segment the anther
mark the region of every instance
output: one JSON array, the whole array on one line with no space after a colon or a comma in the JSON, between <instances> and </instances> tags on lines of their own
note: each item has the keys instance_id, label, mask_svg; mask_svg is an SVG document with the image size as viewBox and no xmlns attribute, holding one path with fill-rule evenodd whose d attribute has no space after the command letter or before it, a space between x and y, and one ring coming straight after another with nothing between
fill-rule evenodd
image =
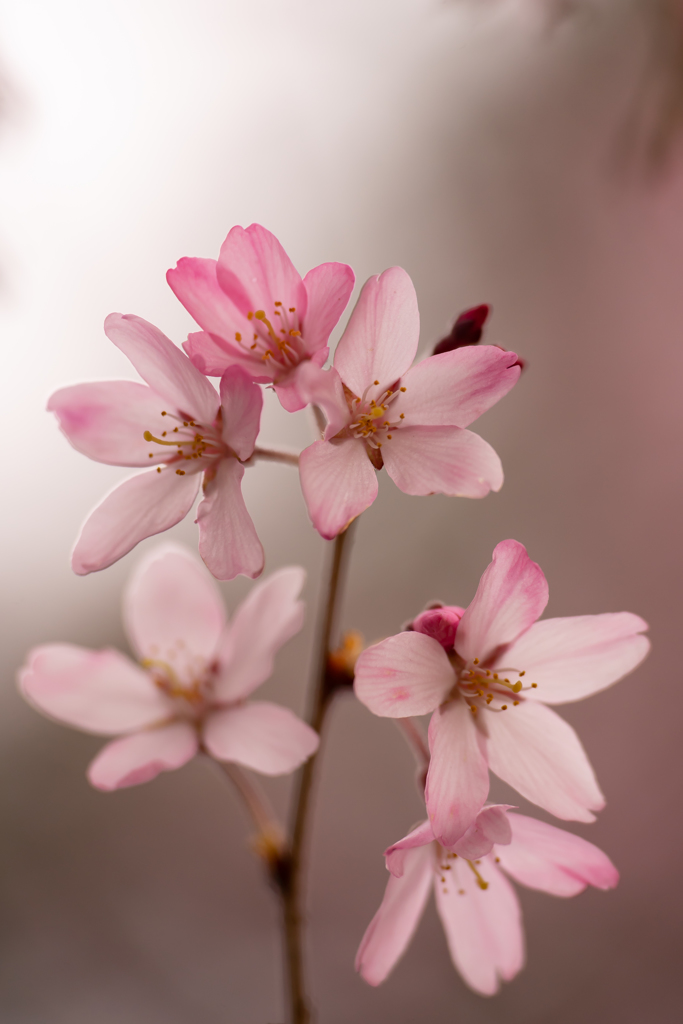
<instances>
[{"instance_id":1,"label":"anther","mask_svg":"<svg viewBox=\"0 0 683 1024\"><path fill-rule=\"evenodd\" d=\"M501 708L501 710L507 710L508 706L506 705L502 705Z\"/></svg>"},{"instance_id":2,"label":"anther","mask_svg":"<svg viewBox=\"0 0 683 1024\"><path fill-rule=\"evenodd\" d=\"M175 471L177 475L185 475L185 471L184 471L180 469L176 469L176 471Z\"/></svg>"},{"instance_id":3,"label":"anther","mask_svg":"<svg viewBox=\"0 0 683 1024\"><path fill-rule=\"evenodd\" d=\"M239 342L241 342L242 338L242 336L240 332L236 332L235 335L235 340Z\"/></svg>"},{"instance_id":4,"label":"anther","mask_svg":"<svg viewBox=\"0 0 683 1024\"><path fill-rule=\"evenodd\" d=\"M294 307L290 307L289 310L289 312L295 312L296 310L296 308Z\"/></svg>"},{"instance_id":5,"label":"anther","mask_svg":"<svg viewBox=\"0 0 683 1024\"><path fill-rule=\"evenodd\" d=\"M513 701L513 706L518 706L520 702L518 700L514 700L516 701Z\"/></svg>"},{"instance_id":6,"label":"anther","mask_svg":"<svg viewBox=\"0 0 683 1024\"><path fill-rule=\"evenodd\" d=\"M480 662L478 658L474 658L473 660L473 664L476 665L478 665Z\"/></svg>"},{"instance_id":7,"label":"anther","mask_svg":"<svg viewBox=\"0 0 683 1024\"><path fill-rule=\"evenodd\" d=\"M166 416L167 414L167 412L166 411L162 411L161 414L162 416Z\"/></svg>"},{"instance_id":8,"label":"anther","mask_svg":"<svg viewBox=\"0 0 683 1024\"><path fill-rule=\"evenodd\" d=\"M399 388L401 392L406 392L406 388L407 387L403 386Z\"/></svg>"},{"instance_id":9,"label":"anther","mask_svg":"<svg viewBox=\"0 0 683 1024\"><path fill-rule=\"evenodd\" d=\"M157 473L161 473L161 467L157 467Z\"/></svg>"},{"instance_id":10,"label":"anther","mask_svg":"<svg viewBox=\"0 0 683 1024\"><path fill-rule=\"evenodd\" d=\"M380 384L379 380L376 380L372 383L376 386Z\"/></svg>"},{"instance_id":11,"label":"anther","mask_svg":"<svg viewBox=\"0 0 683 1024\"><path fill-rule=\"evenodd\" d=\"M532 683L531 686L531 688L537 688L538 683Z\"/></svg>"}]
</instances>

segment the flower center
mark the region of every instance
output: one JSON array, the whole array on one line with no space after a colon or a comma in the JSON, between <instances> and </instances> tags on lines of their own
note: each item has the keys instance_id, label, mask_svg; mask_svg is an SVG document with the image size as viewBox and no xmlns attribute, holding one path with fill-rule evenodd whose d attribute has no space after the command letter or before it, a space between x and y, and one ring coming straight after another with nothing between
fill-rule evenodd
<instances>
[{"instance_id":1,"label":"flower center","mask_svg":"<svg viewBox=\"0 0 683 1024\"><path fill-rule=\"evenodd\" d=\"M459 859L457 853L445 849L437 844L436 871L443 888L443 893L448 894L448 884L456 885L456 881L453 861ZM467 865L470 870L474 873L478 887L484 891L488 889L489 884L482 876L478 868L481 863L480 860L473 861L460 858L461 862ZM458 888L459 895L465 895L466 889ZM449 875L449 871L454 873Z\"/></svg>"},{"instance_id":2,"label":"flower center","mask_svg":"<svg viewBox=\"0 0 683 1024\"><path fill-rule=\"evenodd\" d=\"M367 387L360 398L350 394L346 395L350 411L354 418L348 428L352 437L362 439L373 449L381 449L383 442L392 440L392 431L397 430L405 416L402 412L394 422L388 416L390 405L401 393L407 391L404 386L392 389L387 389L378 397L367 401L367 394L371 387L380 385L376 379L372 384Z\"/></svg>"},{"instance_id":3,"label":"flower center","mask_svg":"<svg viewBox=\"0 0 683 1024\"><path fill-rule=\"evenodd\" d=\"M220 421L210 428L197 423L192 419L183 419L163 410L160 415L178 423L177 425L161 432L161 437L154 436L149 430L144 431L144 439L150 443L175 449L165 461L167 468L174 467L177 475L181 476L189 472L207 471L211 462L230 453L220 435ZM160 452L149 451L149 459ZM162 467L157 465L157 472L162 473Z\"/></svg>"},{"instance_id":4,"label":"flower center","mask_svg":"<svg viewBox=\"0 0 683 1024\"><path fill-rule=\"evenodd\" d=\"M154 684L168 697L172 699L180 716L185 718L200 719L210 704L211 681L207 673L202 669L191 673L187 679L181 679L176 669L167 661L156 658L146 658L141 661L142 667L150 671Z\"/></svg>"},{"instance_id":5,"label":"flower center","mask_svg":"<svg viewBox=\"0 0 683 1024\"><path fill-rule=\"evenodd\" d=\"M524 701L523 692L538 688L535 682L527 683L525 670L509 667L500 667L495 669L483 668L478 658L474 658L471 662L466 662L454 653L449 659L456 673L456 683L451 692L452 696L459 695L464 698L474 716L481 710L500 712L517 706Z\"/></svg>"},{"instance_id":6,"label":"flower center","mask_svg":"<svg viewBox=\"0 0 683 1024\"><path fill-rule=\"evenodd\" d=\"M269 317L264 309L248 312L247 317L253 338L244 337L241 332L235 332L235 340L248 354L265 362L274 360L286 369L290 369L298 364L307 354L303 341L300 318L295 306L287 307L280 301L276 301L272 312Z\"/></svg>"}]
</instances>

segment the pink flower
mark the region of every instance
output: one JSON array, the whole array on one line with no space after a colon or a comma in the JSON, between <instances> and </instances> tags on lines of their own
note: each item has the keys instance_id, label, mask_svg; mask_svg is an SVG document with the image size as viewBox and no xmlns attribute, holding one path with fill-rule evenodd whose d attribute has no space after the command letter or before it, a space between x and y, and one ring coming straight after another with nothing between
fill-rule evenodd
<instances>
[{"instance_id":1,"label":"pink flower","mask_svg":"<svg viewBox=\"0 0 683 1024\"><path fill-rule=\"evenodd\" d=\"M312 372L304 367L300 377L300 393L323 409L328 421L324 437L302 452L300 463L301 484L311 519L323 538L333 538L374 501L378 488L375 470L384 466L396 485L407 494L424 495L437 492L468 497L481 497L503 485L501 461L491 447L477 435L464 429L512 388L520 374L516 355L493 346L461 348L427 358L411 368L419 339L419 316L414 286L405 271L396 266L367 281L335 353L333 370Z\"/></svg>"},{"instance_id":2,"label":"pink flower","mask_svg":"<svg viewBox=\"0 0 683 1024\"><path fill-rule=\"evenodd\" d=\"M550 619L536 623L548 601L548 586L542 571L518 542L509 539L498 544L469 607L434 609L417 617L413 631L400 633L365 650L356 663L355 688L358 698L376 715L399 718L434 712L429 728L430 761L426 787L427 810L434 833L441 843L450 847L465 833L487 798L489 786L488 768L527 798L561 819L590 822L605 803L588 760L575 731L546 705L576 701L603 690L631 671L646 657L650 644L641 634L648 624L629 612Z\"/></svg>"},{"instance_id":3,"label":"pink flower","mask_svg":"<svg viewBox=\"0 0 683 1024\"><path fill-rule=\"evenodd\" d=\"M153 325L136 316L113 313L105 320L105 331L112 342L126 354L147 384L124 381L79 384L59 390L49 400L48 409L56 414L62 430L75 449L97 461L120 466L151 466L147 472L132 477L114 489L90 515L82 529L71 558L73 570L82 575L105 568L129 552L142 539L169 529L185 517L195 501L203 473L203 499L198 507L199 551L210 570L218 579L231 579L240 573L254 578L263 571L264 553L240 491L245 462L252 456L259 429L262 401L261 389L238 367L230 367L222 377L219 396L212 384L192 364L187 356Z\"/></svg>"},{"instance_id":4,"label":"pink flower","mask_svg":"<svg viewBox=\"0 0 683 1024\"><path fill-rule=\"evenodd\" d=\"M370 985L379 985L386 978L411 941L433 885L437 907L446 936L452 961L467 984L483 996L497 993L501 981L510 981L524 965L524 938L519 901L505 874L524 886L562 897L576 896L589 885L605 890L616 886L619 874L607 856L593 844L561 829L523 815L507 813L506 805L485 807L459 842L450 847L439 846L427 821L385 852L387 867L391 874L382 903L364 935L356 957L356 968Z\"/></svg>"},{"instance_id":5,"label":"pink flower","mask_svg":"<svg viewBox=\"0 0 683 1024\"><path fill-rule=\"evenodd\" d=\"M241 365L256 382L273 384L282 404L289 412L301 409L307 403L300 396L297 388L299 368L309 362L316 367L322 367L328 355L328 337L347 305L355 280L352 269L345 264L329 263L316 266L302 280L276 237L257 223L245 229L237 226L231 230L222 246L218 261L208 259L184 258L166 274L168 283L178 298L202 329L202 333L191 334L184 347L195 365L205 374L219 376L230 366Z\"/></svg>"},{"instance_id":6,"label":"pink flower","mask_svg":"<svg viewBox=\"0 0 683 1024\"><path fill-rule=\"evenodd\" d=\"M281 569L256 585L228 623L214 582L199 563L182 550L168 545L153 551L133 575L124 598L124 623L140 665L114 650L93 651L70 644L49 644L32 649L19 677L21 692L29 702L52 718L91 733L118 737L102 749L87 771L91 784L99 789L112 790L149 781L163 771L181 767L203 749L218 760L236 763L270 776L292 772L318 748L318 735L289 710L269 702L249 701L248 697L272 674L275 654L303 625L304 606L297 598L304 581L304 571L297 567Z\"/></svg>"}]
</instances>

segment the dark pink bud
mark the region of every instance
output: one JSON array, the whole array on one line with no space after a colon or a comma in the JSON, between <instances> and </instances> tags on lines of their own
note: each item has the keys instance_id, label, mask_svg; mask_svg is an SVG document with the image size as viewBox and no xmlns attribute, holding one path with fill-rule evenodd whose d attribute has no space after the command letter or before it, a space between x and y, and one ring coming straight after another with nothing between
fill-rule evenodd
<instances>
[{"instance_id":1,"label":"dark pink bud","mask_svg":"<svg viewBox=\"0 0 683 1024\"><path fill-rule=\"evenodd\" d=\"M435 639L448 651L453 649L458 624L464 612L463 608L455 606L442 606L437 608L429 608L416 617L409 628L415 631L420 632Z\"/></svg>"},{"instance_id":2,"label":"dark pink bud","mask_svg":"<svg viewBox=\"0 0 683 1024\"><path fill-rule=\"evenodd\" d=\"M458 316L449 335L441 340L434 348L433 353L435 355L451 351L457 348L478 343L482 337L484 325L490 313L491 307L485 303L467 310Z\"/></svg>"}]
</instances>

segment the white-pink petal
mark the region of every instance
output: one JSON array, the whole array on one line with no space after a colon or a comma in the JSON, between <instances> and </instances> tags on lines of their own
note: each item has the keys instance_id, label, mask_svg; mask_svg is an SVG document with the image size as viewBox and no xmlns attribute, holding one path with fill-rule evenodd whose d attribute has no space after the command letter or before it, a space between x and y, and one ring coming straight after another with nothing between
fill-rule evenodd
<instances>
[{"instance_id":1,"label":"white-pink petal","mask_svg":"<svg viewBox=\"0 0 683 1024\"><path fill-rule=\"evenodd\" d=\"M309 515L316 529L326 539L332 539L342 531L375 500L378 490L376 473L367 455L363 442L356 440L317 441L301 453L299 462L300 480Z\"/></svg>"},{"instance_id":2,"label":"white-pink petal","mask_svg":"<svg viewBox=\"0 0 683 1024\"><path fill-rule=\"evenodd\" d=\"M158 328L138 316L113 313L105 319L105 332L111 341L128 357L139 374L154 391L168 402L174 411L190 417L205 425L212 424L218 411L219 399L217 392L205 376L196 369L182 350L174 345Z\"/></svg>"},{"instance_id":3,"label":"white-pink petal","mask_svg":"<svg viewBox=\"0 0 683 1024\"><path fill-rule=\"evenodd\" d=\"M415 290L408 274L401 267L393 267L382 274L371 278L365 284L335 353L334 366L347 386L357 396L361 398L368 387L368 400L377 396L393 384L407 371L415 356L419 337L419 314ZM371 386L376 379L379 383L378 387Z\"/></svg>"},{"instance_id":4,"label":"white-pink petal","mask_svg":"<svg viewBox=\"0 0 683 1024\"><path fill-rule=\"evenodd\" d=\"M262 391L258 384L253 383L248 373L238 365L227 368L221 379L220 388L222 415L222 439L242 461L248 459L253 453L260 426L260 420L263 403Z\"/></svg>"},{"instance_id":5,"label":"white-pink petal","mask_svg":"<svg viewBox=\"0 0 683 1024\"><path fill-rule=\"evenodd\" d=\"M509 981L522 969L525 957L524 938L520 906L513 888L489 856L478 869L489 886L484 890L479 888L474 874L462 860L451 861L452 868L444 885L438 877L434 882L437 909L443 925L453 963L468 985L482 995L492 996L498 991L501 981Z\"/></svg>"},{"instance_id":6,"label":"white-pink petal","mask_svg":"<svg viewBox=\"0 0 683 1024\"><path fill-rule=\"evenodd\" d=\"M294 306L301 322L305 316L307 307L307 294L302 280L282 246L273 234L259 224L252 224L245 229L239 226L233 227L222 245L217 267L217 277L220 286L241 313L255 312L263 309L270 318L276 302L284 303L288 309Z\"/></svg>"},{"instance_id":7,"label":"white-pink petal","mask_svg":"<svg viewBox=\"0 0 683 1024\"><path fill-rule=\"evenodd\" d=\"M382 984L406 949L416 929L428 898L434 866L433 847L428 846L408 851L405 860L404 870L401 877L390 877L379 909L365 932L356 956L355 967L365 981L374 986Z\"/></svg>"},{"instance_id":8,"label":"white-pink petal","mask_svg":"<svg viewBox=\"0 0 683 1024\"><path fill-rule=\"evenodd\" d=\"M124 466L149 466L166 460L167 455L164 450L145 441L144 434L147 430L158 437L166 425L161 413L164 409L164 402L152 389L143 384L127 381L108 381L80 384L60 389L49 398L47 410L56 414L61 429L75 449L90 458L108 464Z\"/></svg>"},{"instance_id":9,"label":"white-pink petal","mask_svg":"<svg viewBox=\"0 0 683 1024\"><path fill-rule=\"evenodd\" d=\"M195 756L198 750L198 741L196 731L188 723L174 722L169 725L136 733L113 741L105 746L91 763L88 769L88 779L93 786L104 791L110 791L144 783L153 779L162 772L180 768Z\"/></svg>"},{"instance_id":10,"label":"white-pink petal","mask_svg":"<svg viewBox=\"0 0 683 1024\"><path fill-rule=\"evenodd\" d=\"M429 818L435 836L442 845L452 847L465 834L481 810L489 792L488 768L483 751L483 738L465 701L459 697L435 710L429 726L429 746L431 755L426 784L425 796Z\"/></svg>"},{"instance_id":11,"label":"white-pink petal","mask_svg":"<svg viewBox=\"0 0 683 1024\"><path fill-rule=\"evenodd\" d=\"M308 272L304 278L304 284L307 294L307 307L303 340L309 354L327 345L330 334L347 305L355 284L355 276L351 266L333 262L319 265Z\"/></svg>"},{"instance_id":12,"label":"white-pink petal","mask_svg":"<svg viewBox=\"0 0 683 1024\"><path fill-rule=\"evenodd\" d=\"M434 710L446 697L456 683L453 669L441 644L433 638L417 632L403 632L370 647L361 653L355 667L354 689L357 697L372 713L383 717L402 718L425 714Z\"/></svg>"},{"instance_id":13,"label":"white-pink petal","mask_svg":"<svg viewBox=\"0 0 683 1024\"><path fill-rule=\"evenodd\" d=\"M114 650L93 651L73 645L61 643L44 645L33 649L19 675L20 688L25 698L37 708L57 720L98 735L113 735L138 729L164 720L172 711L170 702L155 685L150 675L125 656Z\"/></svg>"},{"instance_id":14,"label":"white-pink petal","mask_svg":"<svg viewBox=\"0 0 683 1024\"><path fill-rule=\"evenodd\" d=\"M511 643L539 617L548 602L548 585L540 566L530 559L523 545L513 539L499 542L494 550L492 560L482 576L474 598L459 623L455 644L456 652L468 662L476 658L485 663L500 645Z\"/></svg>"},{"instance_id":15,"label":"white-pink petal","mask_svg":"<svg viewBox=\"0 0 683 1024\"><path fill-rule=\"evenodd\" d=\"M603 890L614 888L618 884L619 873L605 853L585 839L546 823L520 814L511 814L509 818L512 829L512 842L507 846L496 851L502 868L521 884L556 896L567 897L575 896L590 885Z\"/></svg>"},{"instance_id":16,"label":"white-pink petal","mask_svg":"<svg viewBox=\"0 0 683 1024\"><path fill-rule=\"evenodd\" d=\"M507 812L511 805L490 805L482 809L473 823L452 849L459 856L469 860L476 860L490 853L494 845L506 845L511 842L512 834L511 825Z\"/></svg>"},{"instance_id":17,"label":"white-pink petal","mask_svg":"<svg viewBox=\"0 0 683 1024\"><path fill-rule=\"evenodd\" d=\"M528 690L528 697L551 705L579 700L605 689L635 669L646 656L650 648L650 641L641 633L648 628L646 621L631 613L623 612L549 619L535 623L508 648L502 657L505 664L526 672L526 681L537 683L537 688Z\"/></svg>"},{"instance_id":18,"label":"white-pink petal","mask_svg":"<svg viewBox=\"0 0 683 1024\"><path fill-rule=\"evenodd\" d=\"M301 629L304 619L304 603L298 599L305 580L305 571L299 567L287 567L279 570L254 586L247 597L237 609L222 637L216 654L217 666L214 691L218 701L232 702L245 698L270 677L273 671L275 656L279 649Z\"/></svg>"},{"instance_id":19,"label":"white-pink petal","mask_svg":"<svg viewBox=\"0 0 683 1024\"><path fill-rule=\"evenodd\" d=\"M195 474L177 475L171 465L158 471L151 470L128 479L111 491L93 511L83 525L72 555L72 569L81 576L108 567L126 554L142 540L172 527L184 518L193 505L199 485L199 476Z\"/></svg>"},{"instance_id":20,"label":"white-pink petal","mask_svg":"<svg viewBox=\"0 0 683 1024\"><path fill-rule=\"evenodd\" d=\"M424 821L403 838L384 851L386 867L395 877L400 877L405 873L406 861L409 851L433 843L435 838L430 822Z\"/></svg>"},{"instance_id":21,"label":"white-pink petal","mask_svg":"<svg viewBox=\"0 0 683 1024\"><path fill-rule=\"evenodd\" d=\"M199 551L205 563L213 575L219 580L231 580L240 573L254 579L263 571L264 553L252 520L246 508L241 490L241 483L245 467L234 458L229 457L220 460L215 474L204 483L204 497L198 508L197 519L200 534Z\"/></svg>"},{"instance_id":22,"label":"white-pink petal","mask_svg":"<svg viewBox=\"0 0 683 1024\"><path fill-rule=\"evenodd\" d=\"M316 732L288 709L269 702L248 702L248 703L211 712L204 723L203 737L206 748L218 760L234 762L266 775L275 776L290 773L300 766L318 749L319 738Z\"/></svg>"},{"instance_id":23,"label":"white-pink petal","mask_svg":"<svg viewBox=\"0 0 683 1024\"><path fill-rule=\"evenodd\" d=\"M223 355L228 358L231 350L240 344L235 340L235 334L244 331L244 318L218 284L217 273L217 261L210 259L185 257L179 260L176 267L167 271L167 281L173 292L204 332L213 337ZM221 373L227 368L223 366Z\"/></svg>"},{"instance_id":24,"label":"white-pink petal","mask_svg":"<svg viewBox=\"0 0 683 1024\"><path fill-rule=\"evenodd\" d=\"M515 353L504 351L495 346L466 346L453 351L426 358L407 371L401 382L406 389L392 405L391 418L404 413L406 425L452 425L466 427L507 394L518 380L521 370Z\"/></svg>"},{"instance_id":25,"label":"white-pink petal","mask_svg":"<svg viewBox=\"0 0 683 1024\"><path fill-rule=\"evenodd\" d=\"M202 563L184 549L175 545L167 544L154 549L137 567L128 584L123 598L123 614L125 627L132 646L139 658L173 676L182 684L189 684L203 676L214 656L225 622L224 607L216 585Z\"/></svg>"},{"instance_id":26,"label":"white-pink petal","mask_svg":"<svg viewBox=\"0 0 683 1024\"><path fill-rule=\"evenodd\" d=\"M601 810L605 802L586 754L573 728L549 708L539 703L524 700L520 705L498 713L488 713L485 718L488 734L487 751L489 766L493 772L524 796L560 819L590 822L595 820L593 812Z\"/></svg>"},{"instance_id":27,"label":"white-pink petal","mask_svg":"<svg viewBox=\"0 0 683 1024\"><path fill-rule=\"evenodd\" d=\"M385 440L381 449L386 470L397 486L406 493L416 495L441 493L452 496L479 498L486 496L491 490L498 491L503 484L503 471L499 457L491 446L476 434L455 426L402 426L392 432L391 440Z\"/></svg>"},{"instance_id":28,"label":"white-pink petal","mask_svg":"<svg viewBox=\"0 0 683 1024\"><path fill-rule=\"evenodd\" d=\"M351 419L340 376L334 368L324 370L310 360L303 363L298 367L296 380L298 392L305 404L317 405L323 412L327 421L325 432L325 440L331 440Z\"/></svg>"}]
</instances>

